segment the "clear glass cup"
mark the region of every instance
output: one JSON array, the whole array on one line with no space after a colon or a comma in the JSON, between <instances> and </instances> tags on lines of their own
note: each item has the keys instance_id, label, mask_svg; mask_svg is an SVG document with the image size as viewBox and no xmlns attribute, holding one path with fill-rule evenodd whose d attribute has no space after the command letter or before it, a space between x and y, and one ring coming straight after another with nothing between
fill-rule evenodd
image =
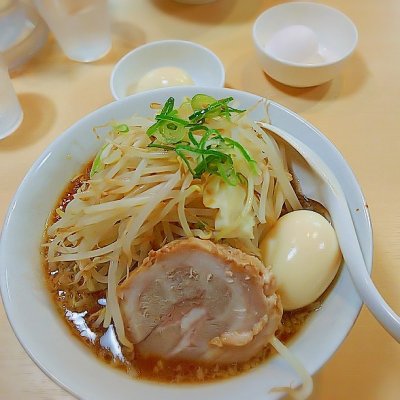
<instances>
[{"instance_id":1,"label":"clear glass cup","mask_svg":"<svg viewBox=\"0 0 400 400\"><path fill-rule=\"evenodd\" d=\"M24 27L26 17L25 19L24 11L17 0L0 0L0 51L3 51L16 41Z\"/></svg>"},{"instance_id":2,"label":"clear glass cup","mask_svg":"<svg viewBox=\"0 0 400 400\"><path fill-rule=\"evenodd\" d=\"M48 30L47 26L37 12L33 5L17 0L0 0L0 49L4 62L8 65L9 71L17 68L35 55L42 47L46 43L48 36Z\"/></svg>"},{"instance_id":3,"label":"clear glass cup","mask_svg":"<svg viewBox=\"0 0 400 400\"><path fill-rule=\"evenodd\" d=\"M111 47L111 31L107 0L33 0L39 12L49 27L66 56L73 60L83 62L89 62L97 60L107 54Z\"/></svg>"},{"instance_id":4,"label":"clear glass cup","mask_svg":"<svg viewBox=\"0 0 400 400\"><path fill-rule=\"evenodd\" d=\"M8 72L8 68L5 63L0 54L0 139L7 137L17 129L21 123L23 118L23 113L18 99Z\"/></svg>"}]
</instances>

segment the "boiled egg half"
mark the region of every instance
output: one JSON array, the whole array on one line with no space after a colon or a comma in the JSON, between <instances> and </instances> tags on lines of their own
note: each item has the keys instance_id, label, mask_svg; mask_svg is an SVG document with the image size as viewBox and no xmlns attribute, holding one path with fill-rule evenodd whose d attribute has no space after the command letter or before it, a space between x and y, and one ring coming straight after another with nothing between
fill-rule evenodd
<instances>
[{"instance_id":1,"label":"boiled egg half","mask_svg":"<svg viewBox=\"0 0 400 400\"><path fill-rule=\"evenodd\" d=\"M190 85L195 85L192 79L186 71L182 69L177 67L168 66L154 69L148 72L138 81L135 91L139 92L165 87L177 86Z\"/></svg>"},{"instance_id":2,"label":"boiled egg half","mask_svg":"<svg viewBox=\"0 0 400 400\"><path fill-rule=\"evenodd\" d=\"M284 310L292 310L304 307L318 299L331 283L338 271L342 258L335 231L330 223L322 216L316 212L305 210L291 212L281 217L268 233L261 243L260 247L264 264L271 267L277 279L278 289Z\"/></svg>"}]
</instances>

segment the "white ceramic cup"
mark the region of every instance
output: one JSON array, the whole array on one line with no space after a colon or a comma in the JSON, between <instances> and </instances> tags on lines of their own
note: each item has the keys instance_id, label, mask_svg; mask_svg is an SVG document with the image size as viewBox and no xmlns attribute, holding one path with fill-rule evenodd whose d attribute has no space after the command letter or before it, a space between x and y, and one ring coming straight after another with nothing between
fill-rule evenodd
<instances>
[{"instance_id":1,"label":"white ceramic cup","mask_svg":"<svg viewBox=\"0 0 400 400\"><path fill-rule=\"evenodd\" d=\"M327 82L335 77L339 73L354 51L358 40L358 33L355 24L344 14L340 11L324 4L306 1L296 1L283 3L269 8L259 15L253 26L253 40L258 60L265 73L277 81L286 85L296 87L310 87ZM317 62L298 62L277 57L268 45L273 37L282 30L294 26L302 26L310 31L315 35L320 51L319 55L315 54ZM293 34L286 37L287 43L297 38ZM288 48L293 51L300 48L299 43ZM306 50L310 49L310 40L306 40Z\"/></svg>"},{"instance_id":2,"label":"white ceramic cup","mask_svg":"<svg viewBox=\"0 0 400 400\"><path fill-rule=\"evenodd\" d=\"M16 130L22 121L23 117L23 113L18 99L9 75L8 68L0 56L0 140L8 136Z\"/></svg>"},{"instance_id":3,"label":"white ceramic cup","mask_svg":"<svg viewBox=\"0 0 400 400\"><path fill-rule=\"evenodd\" d=\"M97 60L107 54L111 47L111 40L110 17L109 17L107 0L33 0L39 12L49 27L66 56L73 60L83 62L89 62Z\"/></svg>"}]
</instances>

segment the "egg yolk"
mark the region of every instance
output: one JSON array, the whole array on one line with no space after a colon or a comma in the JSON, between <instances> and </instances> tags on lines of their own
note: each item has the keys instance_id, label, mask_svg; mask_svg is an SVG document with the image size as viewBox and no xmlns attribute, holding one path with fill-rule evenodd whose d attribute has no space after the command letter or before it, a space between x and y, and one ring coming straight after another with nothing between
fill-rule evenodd
<instances>
[{"instance_id":1,"label":"egg yolk","mask_svg":"<svg viewBox=\"0 0 400 400\"><path fill-rule=\"evenodd\" d=\"M158 88L175 86L190 85L195 85L192 79L187 72L180 68L174 67L161 67L152 70L145 74L137 83L132 89L134 89L134 92L139 92Z\"/></svg>"},{"instance_id":2,"label":"egg yolk","mask_svg":"<svg viewBox=\"0 0 400 400\"><path fill-rule=\"evenodd\" d=\"M317 300L328 287L333 280L340 266L342 258L335 231L329 222L319 214L313 211L299 210L287 214L281 217L268 233L261 243L260 247L264 264L271 267L277 279L278 289L284 310L292 310L301 308Z\"/></svg>"}]
</instances>

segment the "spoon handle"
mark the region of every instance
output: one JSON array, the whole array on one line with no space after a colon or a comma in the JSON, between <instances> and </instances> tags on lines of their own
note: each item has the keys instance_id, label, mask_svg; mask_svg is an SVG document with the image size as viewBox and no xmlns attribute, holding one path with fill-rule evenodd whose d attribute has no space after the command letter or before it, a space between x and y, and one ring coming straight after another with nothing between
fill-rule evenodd
<instances>
[{"instance_id":1,"label":"spoon handle","mask_svg":"<svg viewBox=\"0 0 400 400\"><path fill-rule=\"evenodd\" d=\"M400 318L385 301L375 286L367 270L363 256L346 200L344 196L338 196L336 205L331 204L330 211L334 227L337 235L342 254L354 285L358 293L366 306L369 310L380 323L397 342L400 342Z\"/></svg>"}]
</instances>

